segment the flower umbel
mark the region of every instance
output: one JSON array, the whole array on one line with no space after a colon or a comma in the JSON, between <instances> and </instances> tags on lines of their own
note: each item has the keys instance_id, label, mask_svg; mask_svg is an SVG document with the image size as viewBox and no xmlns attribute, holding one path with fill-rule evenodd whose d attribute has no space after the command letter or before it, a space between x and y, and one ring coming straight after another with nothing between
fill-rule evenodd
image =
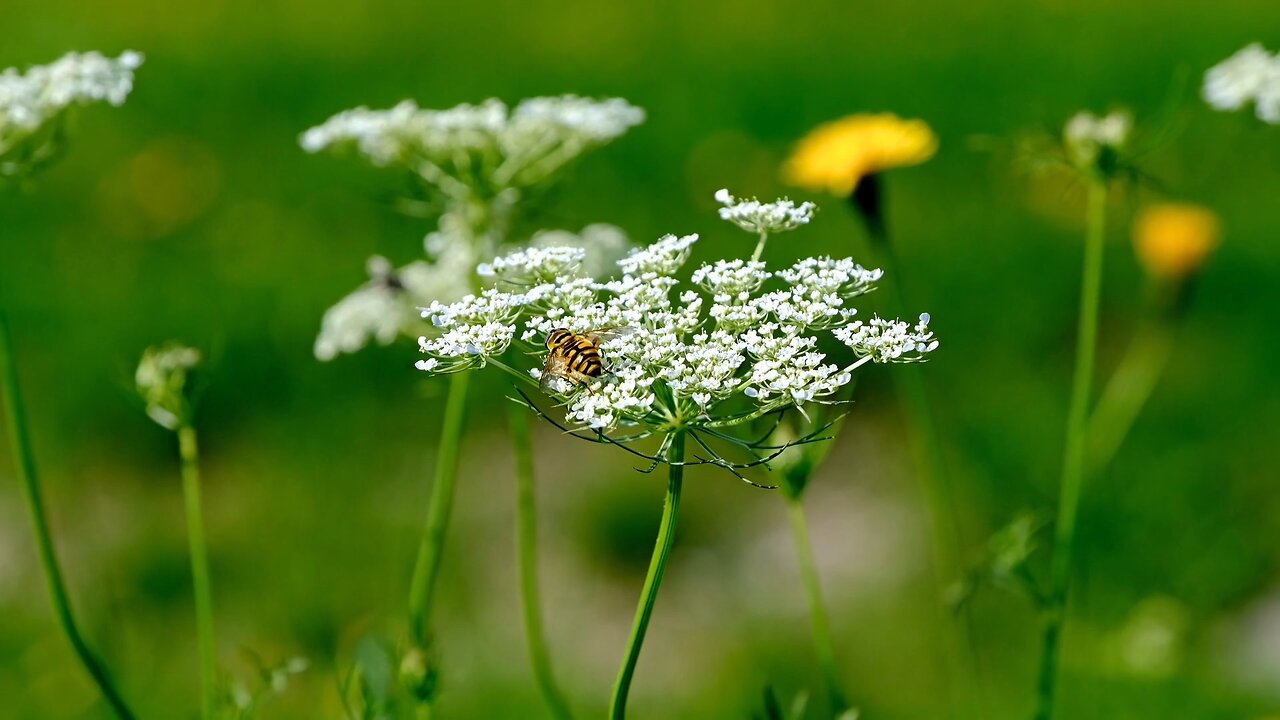
<instances>
[{"instance_id":1,"label":"flower umbel","mask_svg":"<svg viewBox=\"0 0 1280 720\"><path fill-rule=\"evenodd\" d=\"M827 400L852 379L852 371L867 362L917 362L938 347L924 314L916 325L874 318L863 324L848 301L872 289L883 274L847 259L808 258L775 273L760 261L722 260L701 266L692 273L693 287L686 287L677 277L698 237L668 235L619 262L620 276L607 282L571 274L576 254L520 251L487 264L500 286L449 304L436 303L423 312L440 331L419 341L426 358L417 367L442 374L493 364L530 383L543 379L542 362L525 371L518 368L524 355L546 360L545 339L557 328L596 337L604 369L598 376L563 375L541 385L554 401L563 404L567 425L593 433L599 441L624 442L684 431L701 444L701 435L753 449L725 431L768 414ZM822 349L828 338L849 345L852 357L842 362ZM706 462L730 468L751 466L731 464L716 455ZM503 276L513 268L520 281L513 285ZM620 438L610 433L632 427L632 434ZM554 280L531 286L532 279L555 276Z\"/></svg>"},{"instance_id":2,"label":"flower umbel","mask_svg":"<svg viewBox=\"0 0 1280 720\"><path fill-rule=\"evenodd\" d=\"M1124 111L1117 111L1100 117L1088 112L1080 112L1073 116L1064 127L1063 138L1068 160L1079 169L1101 173L1104 177L1114 175L1120 164L1120 154L1128 142L1132 129L1132 116Z\"/></svg>"},{"instance_id":3,"label":"flower umbel","mask_svg":"<svg viewBox=\"0 0 1280 720\"><path fill-rule=\"evenodd\" d=\"M494 197L504 190L530 187L546 181L583 152L612 141L643 121L645 112L619 98L597 100L569 95L526 99L512 109L498 99L489 99L477 105L464 104L445 110L422 109L409 99L388 110L372 110L362 107L344 111L304 133L299 141L307 152L351 148L377 166L401 165L417 173L426 181L448 195Z\"/></svg>"},{"instance_id":4,"label":"flower umbel","mask_svg":"<svg viewBox=\"0 0 1280 720\"><path fill-rule=\"evenodd\" d=\"M69 107L103 101L116 106L123 104L133 87L133 72L143 63L143 55L127 50L119 58L108 58L97 52L69 53L48 65L31 67L23 74L13 67L0 72L0 177L19 175L42 163L54 154L57 148L57 122Z\"/></svg>"},{"instance_id":5,"label":"flower umbel","mask_svg":"<svg viewBox=\"0 0 1280 720\"><path fill-rule=\"evenodd\" d=\"M1209 105L1221 111L1237 111L1253 101L1258 118L1270 124L1280 124L1280 54L1272 54L1259 43L1252 43L1208 70L1205 74L1202 96Z\"/></svg>"},{"instance_id":6,"label":"flower umbel","mask_svg":"<svg viewBox=\"0 0 1280 720\"><path fill-rule=\"evenodd\" d=\"M191 407L189 375L201 362L201 356L198 350L175 343L148 348L144 353L135 375L136 386L145 403L148 415L157 423L169 430L176 430L183 424L190 421Z\"/></svg>"},{"instance_id":7,"label":"flower umbel","mask_svg":"<svg viewBox=\"0 0 1280 720\"><path fill-rule=\"evenodd\" d=\"M928 160L937 152L938 140L931 128L923 120L906 120L890 113L852 115L817 127L798 143L783 169L785 180L794 185L816 191L828 192L839 197L849 197L863 177L895 168L920 164Z\"/></svg>"},{"instance_id":8,"label":"flower umbel","mask_svg":"<svg viewBox=\"0 0 1280 720\"><path fill-rule=\"evenodd\" d=\"M715 199L724 206L718 211L721 218L734 224L746 231L758 234L772 234L791 230L809 223L816 208L813 202L804 202L798 205L786 198L764 204L754 197L749 200L736 198L725 188L715 192Z\"/></svg>"}]
</instances>

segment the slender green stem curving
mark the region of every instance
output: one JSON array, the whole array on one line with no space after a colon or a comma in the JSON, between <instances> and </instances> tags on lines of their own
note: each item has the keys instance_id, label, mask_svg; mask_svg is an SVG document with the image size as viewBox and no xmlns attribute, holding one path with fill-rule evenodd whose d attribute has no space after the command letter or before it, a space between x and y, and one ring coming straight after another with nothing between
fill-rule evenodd
<instances>
[{"instance_id":1,"label":"slender green stem curving","mask_svg":"<svg viewBox=\"0 0 1280 720\"><path fill-rule=\"evenodd\" d=\"M768 236L768 232L761 232L756 246L751 257L751 261L755 262L759 260L767 244Z\"/></svg>"},{"instance_id":2,"label":"slender green stem curving","mask_svg":"<svg viewBox=\"0 0 1280 720\"><path fill-rule=\"evenodd\" d=\"M114 683L106 666L82 635L72 609L69 596L56 554L38 477L27 418L21 395L6 315L0 310L0 380L4 388L6 416L12 446L32 524L38 553L54 613L75 654L116 716L122 720L133 720L135 716Z\"/></svg>"},{"instance_id":3,"label":"slender green stem curving","mask_svg":"<svg viewBox=\"0 0 1280 720\"><path fill-rule=\"evenodd\" d=\"M537 560L537 523L534 468L529 416L527 409L512 403L509 407L509 421L516 463L516 539L523 615L530 662L537 683L552 716L558 720L568 720L572 717L567 701L557 685L552 668L542 619Z\"/></svg>"},{"instance_id":4,"label":"slender green stem curving","mask_svg":"<svg viewBox=\"0 0 1280 720\"><path fill-rule=\"evenodd\" d=\"M1110 463L1154 390L1172 353L1174 329L1165 321L1152 320L1140 327L1124 356L1106 385L1089 420L1089 445L1086 473L1093 477Z\"/></svg>"},{"instance_id":5,"label":"slender green stem curving","mask_svg":"<svg viewBox=\"0 0 1280 720\"><path fill-rule=\"evenodd\" d=\"M809 606L815 650L825 678L832 717L839 717L849 706L841 688L840 677L829 620L823 596L802 500L800 496L789 496L787 500L789 517L798 558L799 567Z\"/></svg>"},{"instance_id":6,"label":"slender green stem curving","mask_svg":"<svg viewBox=\"0 0 1280 720\"><path fill-rule=\"evenodd\" d=\"M434 481L421 542L411 582L409 604L411 638L420 646L426 647L428 638L427 627L453 503L461 438L464 421L470 372L460 372L450 376L449 387L440 439L438 447Z\"/></svg>"},{"instance_id":7,"label":"slender green stem curving","mask_svg":"<svg viewBox=\"0 0 1280 720\"><path fill-rule=\"evenodd\" d=\"M1087 216L1075 369L1069 409L1058 512L1050 571L1050 601L1044 631L1038 690L1036 720L1048 720L1053 716L1061 651L1061 636L1068 604L1072 556L1078 508L1085 472L1090 398L1092 393L1104 248L1107 188L1104 180L1094 178L1088 187Z\"/></svg>"},{"instance_id":8,"label":"slender green stem curving","mask_svg":"<svg viewBox=\"0 0 1280 720\"><path fill-rule=\"evenodd\" d=\"M195 429L189 425L183 425L178 430L179 447L193 586L201 676L202 718L210 720L214 717L216 700L217 654L214 627L211 584L204 529L197 437Z\"/></svg>"},{"instance_id":9,"label":"slender green stem curving","mask_svg":"<svg viewBox=\"0 0 1280 720\"><path fill-rule=\"evenodd\" d=\"M616 681L610 705L609 716L611 720L624 720L626 712L626 702L643 642L675 536L682 490L685 438L684 431L678 430L672 433L667 457L670 471L668 488L656 543L642 591L628 642L625 658Z\"/></svg>"}]
</instances>

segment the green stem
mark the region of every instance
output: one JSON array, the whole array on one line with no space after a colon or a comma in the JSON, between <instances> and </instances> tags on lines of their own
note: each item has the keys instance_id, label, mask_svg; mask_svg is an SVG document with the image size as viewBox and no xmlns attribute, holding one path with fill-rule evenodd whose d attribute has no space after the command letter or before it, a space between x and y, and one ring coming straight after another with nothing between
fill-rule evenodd
<instances>
[{"instance_id":1,"label":"green stem","mask_svg":"<svg viewBox=\"0 0 1280 720\"><path fill-rule=\"evenodd\" d=\"M410 627L413 640L421 647L426 647L428 638L427 626L453 502L461 437L465 416L467 392L470 372L460 372L450 376L450 383L437 455L434 481L421 542L411 583L409 603Z\"/></svg>"},{"instance_id":2,"label":"green stem","mask_svg":"<svg viewBox=\"0 0 1280 720\"><path fill-rule=\"evenodd\" d=\"M1090 476L1096 475L1110 463L1145 405L1151 396L1170 357L1173 345L1173 330L1168 323L1160 321L1148 321L1137 332L1125 355L1105 387L1089 420L1089 441L1087 471Z\"/></svg>"},{"instance_id":3,"label":"green stem","mask_svg":"<svg viewBox=\"0 0 1280 720\"><path fill-rule=\"evenodd\" d=\"M751 261L755 262L759 260L766 246L768 238L768 232L760 232L758 242L751 257Z\"/></svg>"},{"instance_id":4,"label":"green stem","mask_svg":"<svg viewBox=\"0 0 1280 720\"><path fill-rule=\"evenodd\" d=\"M960 529L958 505L947 474L931 404L920 366L908 364L894 368L893 377L911 432L910 446L913 454L913 464L921 478L933 530L931 534L934 570L939 589L939 598L945 596L949 585L964 574L961 550L965 543ZM981 716L981 688L977 647L973 635L971 611L966 607L960 608L954 621L946 612L941 600L937 605L943 616L942 627L946 636L946 654L949 671L958 687L952 691L962 696L960 716L968 716L976 706ZM889 315L903 319L905 308L896 254L882 228L875 242L881 249L888 282L887 310Z\"/></svg>"},{"instance_id":5,"label":"green stem","mask_svg":"<svg viewBox=\"0 0 1280 720\"><path fill-rule=\"evenodd\" d=\"M1067 607L1076 521L1084 474L1088 433L1089 401L1092 393L1102 272L1106 213L1106 186L1103 181L1094 179L1088 189L1087 223L1082 278L1076 361L1068 418L1059 504L1050 574L1050 602L1044 633L1040 670L1038 706L1034 717L1038 720L1049 720L1053 715L1061 650L1061 637Z\"/></svg>"},{"instance_id":6,"label":"green stem","mask_svg":"<svg viewBox=\"0 0 1280 720\"><path fill-rule=\"evenodd\" d=\"M849 706L840 686L839 671L835 653L835 647L826 610L802 501L800 497L787 497L788 513L798 557L799 567L809 606L815 650L826 681L832 718L841 715Z\"/></svg>"},{"instance_id":7,"label":"green stem","mask_svg":"<svg viewBox=\"0 0 1280 720\"><path fill-rule=\"evenodd\" d=\"M75 654L117 717L123 720L131 720L135 717L115 685L105 665L89 645L80 630L71 607L69 595L59 566L45 509L18 378L6 315L0 310L0 368L6 401L6 418L12 445L32 523L38 552L54 613Z\"/></svg>"},{"instance_id":8,"label":"green stem","mask_svg":"<svg viewBox=\"0 0 1280 720\"><path fill-rule=\"evenodd\" d=\"M214 628L211 585L203 520L197 438L195 429L189 425L183 425L178 430L179 447L193 586L199 654L201 667L202 717L208 720L214 717L216 697L217 656Z\"/></svg>"},{"instance_id":9,"label":"green stem","mask_svg":"<svg viewBox=\"0 0 1280 720\"><path fill-rule=\"evenodd\" d=\"M685 436L683 431L677 430L672 435L668 455L670 474L665 503L654 551L643 587L630 636L624 661L616 681L610 705L609 716L611 720L624 720L628 694L668 558L674 542L682 489Z\"/></svg>"},{"instance_id":10,"label":"green stem","mask_svg":"<svg viewBox=\"0 0 1280 720\"><path fill-rule=\"evenodd\" d=\"M509 420L516 463L516 535L522 605L530 663L537 683L552 716L558 720L569 720L571 713L567 703L554 678L542 620L537 561L537 520L532 445L528 412L526 408L510 403Z\"/></svg>"}]
</instances>

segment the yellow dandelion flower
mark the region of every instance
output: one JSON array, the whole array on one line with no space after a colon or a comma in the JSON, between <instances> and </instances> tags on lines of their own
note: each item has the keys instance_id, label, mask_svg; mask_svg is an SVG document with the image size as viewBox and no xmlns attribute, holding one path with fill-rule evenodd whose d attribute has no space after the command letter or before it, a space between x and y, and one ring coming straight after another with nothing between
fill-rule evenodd
<instances>
[{"instance_id":1,"label":"yellow dandelion flower","mask_svg":"<svg viewBox=\"0 0 1280 720\"><path fill-rule=\"evenodd\" d=\"M1134 225L1134 240L1136 253L1140 262L1149 274L1157 278L1181 279L1196 271L1220 242L1220 222L1215 213L1203 207L1190 204L1159 204L1144 210Z\"/></svg>"},{"instance_id":2,"label":"yellow dandelion flower","mask_svg":"<svg viewBox=\"0 0 1280 720\"><path fill-rule=\"evenodd\" d=\"M892 168L920 164L931 158L937 150L938 138L923 120L905 120L891 113L877 114L856 114L819 126L799 142L783 169L784 178L791 184L817 191L826 191L844 198L851 195L862 178Z\"/></svg>"}]
</instances>

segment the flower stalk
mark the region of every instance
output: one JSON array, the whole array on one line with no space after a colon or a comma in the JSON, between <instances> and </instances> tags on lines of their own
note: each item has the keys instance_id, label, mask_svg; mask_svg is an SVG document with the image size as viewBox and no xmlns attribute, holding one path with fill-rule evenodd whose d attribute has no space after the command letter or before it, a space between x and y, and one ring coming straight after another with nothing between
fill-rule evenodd
<instances>
[{"instance_id":1,"label":"flower stalk","mask_svg":"<svg viewBox=\"0 0 1280 720\"><path fill-rule=\"evenodd\" d=\"M196 618L198 649L200 658L201 696L202 719L210 720L215 716L217 691L217 654L214 627L211 585L203 518L197 435L193 425L184 424L177 430L181 467Z\"/></svg>"},{"instance_id":2,"label":"flower stalk","mask_svg":"<svg viewBox=\"0 0 1280 720\"><path fill-rule=\"evenodd\" d=\"M1059 504L1051 564L1049 606L1044 630L1039 682L1038 704L1035 716L1036 720L1049 720L1053 715L1058 686L1062 634L1068 602L1077 516L1085 470L1089 425L1089 409L1093 383L1105 235L1107 186L1104 178L1090 178L1087 202L1087 220L1078 329L1076 362L1068 418Z\"/></svg>"},{"instance_id":3,"label":"flower stalk","mask_svg":"<svg viewBox=\"0 0 1280 720\"><path fill-rule=\"evenodd\" d=\"M526 409L513 403L509 409L509 422L516 464L516 547L519 569L521 598L528 653L533 674L550 713L557 720L569 720L572 715L564 695L557 685L552 667L543 624L537 564L537 526L535 478L529 415Z\"/></svg>"},{"instance_id":4,"label":"flower stalk","mask_svg":"<svg viewBox=\"0 0 1280 720\"><path fill-rule=\"evenodd\" d=\"M15 359L6 315L0 310L0 380L3 384L6 416L11 442L31 519L38 553L54 613L78 660L98 688L109 707L120 720L133 720L135 716L115 684L106 666L84 637L76 620L53 542L36 466L25 409L21 395Z\"/></svg>"},{"instance_id":5,"label":"flower stalk","mask_svg":"<svg viewBox=\"0 0 1280 720\"><path fill-rule=\"evenodd\" d=\"M1126 353L1106 385L1089 420L1089 445L1086 471L1090 475L1095 475L1110 464L1154 390L1171 356L1174 342L1174 328L1166 321L1150 320L1139 328Z\"/></svg>"},{"instance_id":6,"label":"flower stalk","mask_svg":"<svg viewBox=\"0 0 1280 720\"><path fill-rule=\"evenodd\" d=\"M799 494L787 494L788 514L802 580L809 606L815 650L826 684L831 715L836 718L850 707L841 688L840 676L835 651L835 646L825 605L802 498Z\"/></svg>"},{"instance_id":7,"label":"flower stalk","mask_svg":"<svg viewBox=\"0 0 1280 720\"><path fill-rule=\"evenodd\" d=\"M755 262L759 261L767 244L768 236L768 232L762 231L759 235L759 239L751 257L751 262Z\"/></svg>"},{"instance_id":8,"label":"flower stalk","mask_svg":"<svg viewBox=\"0 0 1280 720\"><path fill-rule=\"evenodd\" d=\"M469 376L463 372L450 378L444 418L438 445L434 479L421 541L410 586L409 609L411 638L419 647L426 647L429 639L428 626L455 491L461 436L465 418Z\"/></svg>"},{"instance_id":9,"label":"flower stalk","mask_svg":"<svg viewBox=\"0 0 1280 720\"><path fill-rule=\"evenodd\" d=\"M628 695L646 632L675 537L682 491L685 433L677 429L668 436L669 481L661 520L653 554L644 583L628 643L624 661L616 681L610 704L609 716L611 720L624 720Z\"/></svg>"}]
</instances>

